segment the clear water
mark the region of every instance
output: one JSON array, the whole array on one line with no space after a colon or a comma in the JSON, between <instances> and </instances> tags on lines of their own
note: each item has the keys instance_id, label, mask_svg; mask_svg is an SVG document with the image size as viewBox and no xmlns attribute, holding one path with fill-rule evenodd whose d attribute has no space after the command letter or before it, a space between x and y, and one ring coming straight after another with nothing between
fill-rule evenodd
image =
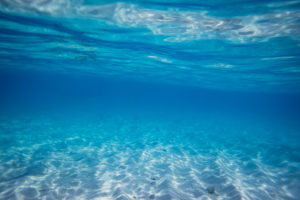
<instances>
[{"instance_id":1,"label":"clear water","mask_svg":"<svg viewBox=\"0 0 300 200\"><path fill-rule=\"evenodd\" d=\"M0 200L68 199L73 200L97 199L128 200L134 199L181 200L197 199L244 200L297 200L300 196L300 16L300 1L247 1L237 0L195 1L191 0L153 1L33 0L0 0Z\"/></svg>"}]
</instances>

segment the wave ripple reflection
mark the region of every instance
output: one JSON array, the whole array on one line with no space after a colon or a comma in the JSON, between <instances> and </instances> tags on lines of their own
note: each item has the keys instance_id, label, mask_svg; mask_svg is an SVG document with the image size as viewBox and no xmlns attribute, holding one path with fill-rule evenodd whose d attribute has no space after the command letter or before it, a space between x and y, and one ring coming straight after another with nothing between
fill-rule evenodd
<instances>
[{"instance_id":1,"label":"wave ripple reflection","mask_svg":"<svg viewBox=\"0 0 300 200\"><path fill-rule=\"evenodd\" d=\"M299 65L300 45L300 23L300 4L296 1L277 1L273 3L266 1L219 1L212 3L205 1L196 2L192 0L184 1L145 1L132 3L124 2L107 1L33 0L2 0L0 4L0 63L1 69L20 69L49 70L62 73L77 73L108 77L122 77L151 82L160 82L226 90L238 90L296 92L300 91ZM14 61L22 61L22 65Z\"/></svg>"}]
</instances>

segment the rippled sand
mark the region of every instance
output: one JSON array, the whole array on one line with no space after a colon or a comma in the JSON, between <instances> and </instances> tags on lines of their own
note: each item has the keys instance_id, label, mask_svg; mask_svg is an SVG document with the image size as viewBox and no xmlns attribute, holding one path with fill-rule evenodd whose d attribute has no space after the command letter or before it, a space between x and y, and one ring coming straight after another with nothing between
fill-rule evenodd
<instances>
[{"instance_id":1,"label":"rippled sand","mask_svg":"<svg viewBox=\"0 0 300 200\"><path fill-rule=\"evenodd\" d=\"M102 200L109 199L121 200L134 199L154 199L161 200L178 199L182 200L195 199L220 199L225 200L252 199L297 199L300 195L300 158L299 141L290 136L298 130L288 129L277 129L257 124L237 123L233 121L216 121L204 118L187 121L173 120L155 120L148 118L105 117L86 121L65 121L39 117L40 118L20 118L2 119L0 125L0 200L27 199L40 199L50 200L59 199L98 199Z\"/></svg>"}]
</instances>

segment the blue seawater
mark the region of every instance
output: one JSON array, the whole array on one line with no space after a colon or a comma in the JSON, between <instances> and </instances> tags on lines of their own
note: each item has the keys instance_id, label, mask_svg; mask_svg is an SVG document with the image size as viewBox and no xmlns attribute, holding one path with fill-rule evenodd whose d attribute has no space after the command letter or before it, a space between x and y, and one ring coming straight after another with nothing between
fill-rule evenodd
<instances>
[{"instance_id":1,"label":"blue seawater","mask_svg":"<svg viewBox=\"0 0 300 200\"><path fill-rule=\"evenodd\" d=\"M0 0L0 200L210 200L300 200L300 0L217 0L213 1L193 0L109 0Z\"/></svg>"}]
</instances>

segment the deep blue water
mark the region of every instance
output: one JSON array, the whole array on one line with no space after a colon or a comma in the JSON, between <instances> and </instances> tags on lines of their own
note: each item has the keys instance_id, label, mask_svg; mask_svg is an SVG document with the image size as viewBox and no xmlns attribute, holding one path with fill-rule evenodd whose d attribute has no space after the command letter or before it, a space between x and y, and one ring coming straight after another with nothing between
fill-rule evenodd
<instances>
[{"instance_id":1,"label":"deep blue water","mask_svg":"<svg viewBox=\"0 0 300 200\"><path fill-rule=\"evenodd\" d=\"M91 200L209 200L296 200L300 198L300 1L279 1L217 0L213 1L179 0L112 1L98 0L0 0L0 200Z\"/></svg>"}]
</instances>

